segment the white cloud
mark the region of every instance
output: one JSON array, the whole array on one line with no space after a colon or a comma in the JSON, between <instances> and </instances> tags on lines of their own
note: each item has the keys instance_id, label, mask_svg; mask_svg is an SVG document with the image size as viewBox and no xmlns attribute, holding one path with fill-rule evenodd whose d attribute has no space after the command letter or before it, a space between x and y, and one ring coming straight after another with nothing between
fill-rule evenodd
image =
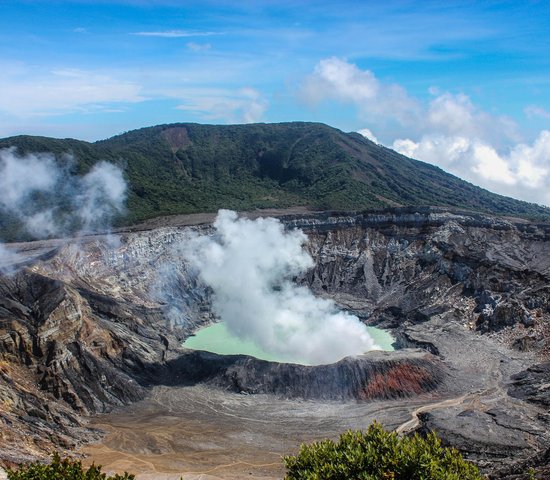
<instances>
[{"instance_id":1,"label":"white cloud","mask_svg":"<svg viewBox=\"0 0 550 480\"><path fill-rule=\"evenodd\" d=\"M549 184L550 186L550 131L542 131L534 142L530 145L523 143L516 144L506 153L499 153L493 146L479 139L472 139L462 136L449 136L433 134L425 134L418 142L408 139L399 139L393 142L392 148L409 157L416 158L441 167L475 184L480 185L503 194L543 204L550 205Z\"/></svg>"},{"instance_id":2,"label":"white cloud","mask_svg":"<svg viewBox=\"0 0 550 480\"><path fill-rule=\"evenodd\" d=\"M366 128L365 128L357 131L357 132L369 140L375 143L379 143L378 139L377 138L372 132L370 129Z\"/></svg>"},{"instance_id":3,"label":"white cloud","mask_svg":"<svg viewBox=\"0 0 550 480\"><path fill-rule=\"evenodd\" d=\"M428 123L433 127L440 131L445 131L450 134L469 134L477 122L474 116L474 107L469 98L464 94L454 95L447 92L436 97L430 104L428 112Z\"/></svg>"},{"instance_id":4,"label":"white cloud","mask_svg":"<svg viewBox=\"0 0 550 480\"><path fill-rule=\"evenodd\" d=\"M515 146L510 155L511 162L517 165L518 174L520 182L525 183L528 187L548 189L549 182L550 162L550 131L544 129L540 134L532 146L521 144Z\"/></svg>"},{"instance_id":5,"label":"white cloud","mask_svg":"<svg viewBox=\"0 0 550 480\"><path fill-rule=\"evenodd\" d=\"M426 120L422 127L424 131L441 133L452 136L459 135L471 138L482 138L493 143L498 143L504 140L518 141L519 137L516 126L511 119L503 116L492 116L475 106L467 95L444 92L438 95L429 102L426 114Z\"/></svg>"},{"instance_id":6,"label":"white cloud","mask_svg":"<svg viewBox=\"0 0 550 480\"><path fill-rule=\"evenodd\" d=\"M352 104L358 107L361 118L377 121L390 119L405 123L416 121L419 113L419 105L417 101L407 95L406 91L400 86L395 84L385 84L379 81L371 71L359 69L356 65L335 57L331 57L320 61L316 66L313 73L307 77L301 87L300 94L302 99L311 104L316 104L328 99L333 99Z\"/></svg>"},{"instance_id":7,"label":"white cloud","mask_svg":"<svg viewBox=\"0 0 550 480\"><path fill-rule=\"evenodd\" d=\"M478 174L483 178L489 181L500 183L507 185L513 185L517 183L516 179L512 173L506 160L500 156L498 154L491 146L480 143L474 143L472 147L472 152L473 164L471 168L473 172Z\"/></svg>"},{"instance_id":8,"label":"white cloud","mask_svg":"<svg viewBox=\"0 0 550 480\"><path fill-rule=\"evenodd\" d=\"M143 101L142 88L139 84L100 73L71 69L61 69L44 72L20 65L15 69L8 69L0 78L0 91L2 91L2 102L0 102L0 111L18 117L49 115L56 115L62 113L103 109L114 103L134 103Z\"/></svg>"},{"instance_id":9,"label":"white cloud","mask_svg":"<svg viewBox=\"0 0 550 480\"><path fill-rule=\"evenodd\" d=\"M524 112L528 118L531 118L538 117L546 119L550 119L550 112L541 107L535 105L531 105L524 108Z\"/></svg>"},{"instance_id":10,"label":"white cloud","mask_svg":"<svg viewBox=\"0 0 550 480\"><path fill-rule=\"evenodd\" d=\"M516 185L516 180L505 159L501 158L492 147L478 140L473 141L462 136L424 135L418 143L408 139L398 139L393 144L391 148L409 157L416 158L440 166L449 171L460 170L463 177L477 184L482 179L507 185Z\"/></svg>"},{"instance_id":11,"label":"white cloud","mask_svg":"<svg viewBox=\"0 0 550 480\"><path fill-rule=\"evenodd\" d=\"M452 170L470 148L470 141L464 137L455 137L453 138L441 135L424 135L420 141L416 142L410 139L399 139L395 140L392 146L393 149L411 158L417 158L433 164L438 165L448 170Z\"/></svg>"},{"instance_id":12,"label":"white cloud","mask_svg":"<svg viewBox=\"0 0 550 480\"><path fill-rule=\"evenodd\" d=\"M190 42L186 44L186 45L188 49L194 52L201 52L209 50L213 46L209 43L203 44L196 43L194 42Z\"/></svg>"},{"instance_id":13,"label":"white cloud","mask_svg":"<svg viewBox=\"0 0 550 480\"><path fill-rule=\"evenodd\" d=\"M178 109L190 112L198 115L207 120L220 120L231 123L253 123L261 120L268 106L268 102L257 90L250 88L243 88L235 91L219 89L205 89L198 91L189 91L185 99L185 103L178 106Z\"/></svg>"},{"instance_id":14,"label":"white cloud","mask_svg":"<svg viewBox=\"0 0 550 480\"><path fill-rule=\"evenodd\" d=\"M469 97L462 93L455 94L441 91L436 87L430 87L429 93L434 97L425 102L410 97L401 86L382 82L370 70L362 70L355 65L344 60L332 57L320 61L303 83L301 93L302 97L313 104L326 100L334 100L355 105L360 118L376 124L378 133L390 138L389 134L384 134L384 124L397 119L407 133L400 138L393 137L389 142L394 149L405 155L437 165L456 175L495 192L550 206L550 131L543 131L531 142L524 141L515 122L508 117L489 114L473 103ZM527 115L544 117L550 114L540 107L531 106L524 109ZM369 138L372 134L368 128L359 132Z\"/></svg>"},{"instance_id":15,"label":"white cloud","mask_svg":"<svg viewBox=\"0 0 550 480\"><path fill-rule=\"evenodd\" d=\"M205 32L197 31L173 30L169 30L165 31L151 31L133 32L132 35L143 36L155 37L170 38L179 38L196 37L209 36L222 35L224 32L204 31Z\"/></svg>"},{"instance_id":16,"label":"white cloud","mask_svg":"<svg viewBox=\"0 0 550 480\"><path fill-rule=\"evenodd\" d=\"M0 90L3 94L0 104L0 131L7 135L18 133L22 130L27 133L49 134L43 125L39 128L28 128L39 123L42 117L74 114L113 113L124 112L132 104L154 99L171 100L177 109L189 112L207 121L217 120L226 123L250 123L262 120L269 105L265 97L256 89L247 87L241 88L235 70L252 67L246 63L226 61L220 73L213 79L211 73L214 63L220 62L208 59L209 55L196 55L193 65L186 65L174 70L158 70L152 78L137 70L101 72L85 71L72 68L57 68L44 71L24 63L0 64ZM53 135L68 136L70 131L78 131L78 123ZM204 51L209 44L192 44L190 48ZM232 85L232 87L208 87L217 84ZM77 138L87 137L86 133L76 133ZM124 126L116 124L122 130Z\"/></svg>"}]
</instances>

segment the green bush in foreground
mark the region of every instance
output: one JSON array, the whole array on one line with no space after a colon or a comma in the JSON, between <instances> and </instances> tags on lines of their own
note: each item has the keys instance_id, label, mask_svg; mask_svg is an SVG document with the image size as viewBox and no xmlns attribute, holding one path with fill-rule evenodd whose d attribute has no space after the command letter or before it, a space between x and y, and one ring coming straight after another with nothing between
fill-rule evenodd
<instances>
[{"instance_id":1,"label":"green bush in foreground","mask_svg":"<svg viewBox=\"0 0 550 480\"><path fill-rule=\"evenodd\" d=\"M464 460L457 450L443 447L437 436L433 432L425 438L416 434L411 437L399 438L396 433L387 431L375 421L366 432L356 431L349 431L341 435L338 441L325 440L308 445L303 445L297 455L285 457L284 462L287 469L286 480L480 480L484 478L475 466Z\"/></svg>"},{"instance_id":2,"label":"green bush in foreground","mask_svg":"<svg viewBox=\"0 0 550 480\"><path fill-rule=\"evenodd\" d=\"M8 469L7 475L9 480L134 480L136 476L126 473L107 477L106 474L101 472L101 466L92 465L88 470L84 469L81 462L67 459L61 459L58 454L55 454L51 464L47 465L39 463L34 463L24 466L17 470Z\"/></svg>"}]
</instances>

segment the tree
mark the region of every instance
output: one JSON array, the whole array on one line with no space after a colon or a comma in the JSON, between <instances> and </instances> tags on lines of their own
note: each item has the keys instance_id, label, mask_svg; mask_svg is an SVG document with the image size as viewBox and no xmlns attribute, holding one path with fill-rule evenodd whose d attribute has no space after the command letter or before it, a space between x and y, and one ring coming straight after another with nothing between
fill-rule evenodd
<instances>
[{"instance_id":1,"label":"tree","mask_svg":"<svg viewBox=\"0 0 550 480\"><path fill-rule=\"evenodd\" d=\"M442 447L440 439L433 432L424 437L417 434L410 437L399 438L395 432L388 432L376 421L365 431L349 431L341 435L338 441L325 440L308 445L302 445L297 455L284 457L284 462L287 469L286 480L480 480L484 478L474 465L464 460L456 449Z\"/></svg>"},{"instance_id":2,"label":"tree","mask_svg":"<svg viewBox=\"0 0 550 480\"><path fill-rule=\"evenodd\" d=\"M75 461L67 459L62 460L58 454L54 454L52 462L47 465L37 462L24 466L17 470L8 469L7 474L8 480L134 480L136 476L126 473L122 475L117 474L113 476L108 476L101 472L101 466L92 465L89 469L85 470L80 461Z\"/></svg>"}]
</instances>

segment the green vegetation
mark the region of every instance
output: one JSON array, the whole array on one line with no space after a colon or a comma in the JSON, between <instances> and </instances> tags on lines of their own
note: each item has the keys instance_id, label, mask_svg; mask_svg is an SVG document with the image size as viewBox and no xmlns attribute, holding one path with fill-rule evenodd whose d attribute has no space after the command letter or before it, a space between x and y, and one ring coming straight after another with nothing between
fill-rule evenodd
<instances>
[{"instance_id":1,"label":"green vegetation","mask_svg":"<svg viewBox=\"0 0 550 480\"><path fill-rule=\"evenodd\" d=\"M172 124L139 129L105 140L91 143L70 139L22 136L0 139L0 148L16 147L20 153L50 152L73 173L84 174L98 161L106 160L122 166L129 184L128 207L125 217L116 220L119 225L130 224L161 215L215 211L220 208L244 210L306 206L316 209L351 210L420 205L455 207L496 214L550 221L550 209L491 193L445 172L437 167L405 157L387 148L375 144L355 133L347 134L323 124L295 122L291 123L214 126L194 124ZM10 240L20 236L15 220L0 217L0 228Z\"/></svg>"},{"instance_id":2,"label":"green vegetation","mask_svg":"<svg viewBox=\"0 0 550 480\"><path fill-rule=\"evenodd\" d=\"M39 463L33 463L22 467L18 470L7 469L8 480L132 480L136 477L126 472L122 475L117 474L113 476L109 476L101 472L101 466L92 465L89 469L85 469L80 461L75 461L67 459L61 459L56 453L50 465L46 465Z\"/></svg>"},{"instance_id":3,"label":"green vegetation","mask_svg":"<svg viewBox=\"0 0 550 480\"><path fill-rule=\"evenodd\" d=\"M284 458L287 471L286 480L480 480L484 478L475 466L465 461L457 450L443 447L435 434L431 433L425 438L416 434L411 437L399 438L396 433L387 431L375 421L366 432L356 431L349 431L341 435L337 442L326 440L308 445L303 445L297 455Z\"/></svg>"}]
</instances>

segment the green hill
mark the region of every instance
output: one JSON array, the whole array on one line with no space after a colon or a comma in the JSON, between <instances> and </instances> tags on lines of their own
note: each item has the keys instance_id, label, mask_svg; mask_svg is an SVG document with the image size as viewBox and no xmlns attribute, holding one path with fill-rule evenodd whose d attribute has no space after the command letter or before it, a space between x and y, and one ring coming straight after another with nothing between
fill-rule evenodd
<instances>
[{"instance_id":1,"label":"green hill","mask_svg":"<svg viewBox=\"0 0 550 480\"><path fill-rule=\"evenodd\" d=\"M296 123L232 125L169 124L140 129L93 143L69 139L62 140L43 137L20 136L0 139L0 148L17 147L19 153L52 152L64 163L64 154L71 153L76 161L71 167L75 174L83 174L95 163L101 160L112 161L123 168L129 184L128 212L118 223L132 223L160 215L213 211L223 207L240 210L260 208L280 208L301 205L319 209L352 210L411 205L447 206L540 220L550 220L550 209L491 193L445 172L438 167L405 157L392 150L372 142L355 133L345 133L323 124L294 122Z\"/></svg>"}]
</instances>

